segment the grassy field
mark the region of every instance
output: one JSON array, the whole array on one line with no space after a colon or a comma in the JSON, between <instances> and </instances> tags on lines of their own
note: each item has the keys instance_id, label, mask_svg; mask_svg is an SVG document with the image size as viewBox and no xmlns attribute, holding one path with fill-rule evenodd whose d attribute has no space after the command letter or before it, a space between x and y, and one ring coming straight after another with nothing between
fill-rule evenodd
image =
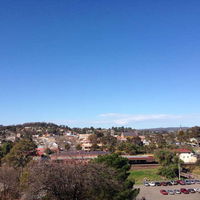
<instances>
[{"instance_id":1,"label":"grassy field","mask_svg":"<svg viewBox=\"0 0 200 200\"><path fill-rule=\"evenodd\" d=\"M157 168L152 168L154 169L135 169L131 171L130 170L130 174L129 179L131 180L135 180L135 184L142 184L145 178L149 180L154 181L164 180L163 177L159 176L157 173Z\"/></svg>"}]
</instances>

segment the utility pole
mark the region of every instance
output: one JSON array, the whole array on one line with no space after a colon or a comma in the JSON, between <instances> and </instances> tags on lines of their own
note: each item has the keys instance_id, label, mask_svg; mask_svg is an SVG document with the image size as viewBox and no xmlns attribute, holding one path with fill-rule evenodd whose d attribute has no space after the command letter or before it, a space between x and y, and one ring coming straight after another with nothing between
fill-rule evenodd
<instances>
[{"instance_id":1,"label":"utility pole","mask_svg":"<svg viewBox=\"0 0 200 200\"><path fill-rule=\"evenodd\" d=\"M180 181L180 170L181 172L180 165L180 159L179 157L178 163L178 167L179 179Z\"/></svg>"}]
</instances>

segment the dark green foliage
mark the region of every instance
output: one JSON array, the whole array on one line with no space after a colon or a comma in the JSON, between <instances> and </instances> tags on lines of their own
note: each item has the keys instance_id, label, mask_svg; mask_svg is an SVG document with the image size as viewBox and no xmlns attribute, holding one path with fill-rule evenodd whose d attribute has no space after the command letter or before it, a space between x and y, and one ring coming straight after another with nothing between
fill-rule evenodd
<instances>
[{"instance_id":1,"label":"dark green foliage","mask_svg":"<svg viewBox=\"0 0 200 200\"><path fill-rule=\"evenodd\" d=\"M200 127L196 126L194 127L193 127L187 130L187 135L188 133L189 137L193 137L199 139L200 139Z\"/></svg>"},{"instance_id":2,"label":"dark green foliage","mask_svg":"<svg viewBox=\"0 0 200 200\"><path fill-rule=\"evenodd\" d=\"M68 150L71 148L70 144L68 143L65 144L65 149Z\"/></svg>"},{"instance_id":3,"label":"dark green foliage","mask_svg":"<svg viewBox=\"0 0 200 200\"><path fill-rule=\"evenodd\" d=\"M112 127L112 131L113 129L116 133L117 132L121 134L123 132L131 132L136 130L130 127L126 127L122 126L123 127Z\"/></svg>"},{"instance_id":4,"label":"dark green foliage","mask_svg":"<svg viewBox=\"0 0 200 200\"><path fill-rule=\"evenodd\" d=\"M8 153L9 153L11 149L13 146L13 142L9 141L8 141L6 142L5 142L1 145L0 149L0 153L2 156L3 157Z\"/></svg>"},{"instance_id":5,"label":"dark green foliage","mask_svg":"<svg viewBox=\"0 0 200 200\"><path fill-rule=\"evenodd\" d=\"M99 156L98 158L94 159L94 162L97 163L103 163L110 167L114 168L115 169L119 172L118 174L118 178L122 180L125 180L129 175L128 170L129 172L130 167L131 167L127 158L124 158L120 156L117 154L109 154L111 155Z\"/></svg>"},{"instance_id":6,"label":"dark green foliage","mask_svg":"<svg viewBox=\"0 0 200 200\"><path fill-rule=\"evenodd\" d=\"M178 177L178 166L181 161L180 161L178 156L173 152L168 150L159 150L155 152L155 157L157 161L158 161L161 166L158 171L159 175L169 178L173 178Z\"/></svg>"},{"instance_id":7,"label":"dark green foliage","mask_svg":"<svg viewBox=\"0 0 200 200\"><path fill-rule=\"evenodd\" d=\"M5 141L7 142L3 142L3 143L0 147L0 162L1 164L1 159L7 155L9 153L13 146L13 142L9 141Z\"/></svg>"},{"instance_id":8,"label":"dark green foliage","mask_svg":"<svg viewBox=\"0 0 200 200\"><path fill-rule=\"evenodd\" d=\"M46 148L44 152L46 155L50 155L50 154L54 153L51 149L47 148Z\"/></svg>"},{"instance_id":9,"label":"dark green foliage","mask_svg":"<svg viewBox=\"0 0 200 200\"><path fill-rule=\"evenodd\" d=\"M100 156L93 161L93 162L98 163L102 163L109 167L110 167L114 168L117 172L116 179L121 182L122 186L122 190L121 190L116 194L115 195L115 199L118 200L130 200L135 199L136 195L137 197L138 191L135 189L133 189L134 182L131 181L127 179L129 175L130 165L128 159L122 157L117 154L109 154L111 155Z\"/></svg>"},{"instance_id":10,"label":"dark green foliage","mask_svg":"<svg viewBox=\"0 0 200 200\"><path fill-rule=\"evenodd\" d=\"M117 150L123 154L125 153L126 154L135 155L140 153L144 153L144 147L139 145L137 145L130 141L126 142L124 142L120 143L117 147Z\"/></svg>"},{"instance_id":11,"label":"dark green foliage","mask_svg":"<svg viewBox=\"0 0 200 200\"><path fill-rule=\"evenodd\" d=\"M36 153L36 147L35 143L31 140L27 139L23 139L16 143L8 154L4 157L3 161L10 165L10 166L17 167L15 168L20 167L22 168L26 166L26 165L32 158Z\"/></svg>"},{"instance_id":12,"label":"dark green foliage","mask_svg":"<svg viewBox=\"0 0 200 200\"><path fill-rule=\"evenodd\" d=\"M159 175L163 176L167 178L173 178L178 177L179 170L178 169L178 164L171 164L167 166L163 166L158 169L158 171Z\"/></svg>"},{"instance_id":13,"label":"dark green foliage","mask_svg":"<svg viewBox=\"0 0 200 200\"><path fill-rule=\"evenodd\" d=\"M82 148L80 144L77 144L76 146L76 150L82 150Z\"/></svg>"},{"instance_id":14,"label":"dark green foliage","mask_svg":"<svg viewBox=\"0 0 200 200\"><path fill-rule=\"evenodd\" d=\"M185 131L181 130L179 132L178 130L177 137L178 141L181 143L188 141L189 137L189 136Z\"/></svg>"},{"instance_id":15,"label":"dark green foliage","mask_svg":"<svg viewBox=\"0 0 200 200\"><path fill-rule=\"evenodd\" d=\"M101 150L99 145L97 144L93 144L90 149L92 151L97 151Z\"/></svg>"},{"instance_id":16,"label":"dark green foliage","mask_svg":"<svg viewBox=\"0 0 200 200\"><path fill-rule=\"evenodd\" d=\"M177 155L173 152L169 150L159 150L154 153L156 154L154 154L156 159L159 163L160 164L163 166L167 166L171 164L177 164L179 161L179 159Z\"/></svg>"},{"instance_id":17,"label":"dark green foliage","mask_svg":"<svg viewBox=\"0 0 200 200\"><path fill-rule=\"evenodd\" d=\"M116 148L117 143L117 139L109 134L105 136L102 136L100 140L101 141L103 145L103 149L106 150L108 150L110 152L114 152Z\"/></svg>"}]
</instances>

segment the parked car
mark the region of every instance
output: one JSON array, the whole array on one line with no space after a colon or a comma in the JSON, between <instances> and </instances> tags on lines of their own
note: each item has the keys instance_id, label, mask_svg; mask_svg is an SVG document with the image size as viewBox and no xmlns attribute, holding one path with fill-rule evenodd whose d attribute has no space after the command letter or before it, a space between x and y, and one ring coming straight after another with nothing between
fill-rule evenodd
<instances>
[{"instance_id":1,"label":"parked car","mask_svg":"<svg viewBox=\"0 0 200 200\"><path fill-rule=\"evenodd\" d=\"M176 193L172 190L167 190L168 194L173 195Z\"/></svg>"},{"instance_id":2,"label":"parked car","mask_svg":"<svg viewBox=\"0 0 200 200\"><path fill-rule=\"evenodd\" d=\"M171 181L169 182L173 185L178 185L178 182L176 181Z\"/></svg>"},{"instance_id":3,"label":"parked car","mask_svg":"<svg viewBox=\"0 0 200 200\"><path fill-rule=\"evenodd\" d=\"M181 185L185 185L186 184L185 181L181 180L176 181Z\"/></svg>"},{"instance_id":4,"label":"parked car","mask_svg":"<svg viewBox=\"0 0 200 200\"><path fill-rule=\"evenodd\" d=\"M160 190L160 193L164 195L168 195L168 192L165 190Z\"/></svg>"},{"instance_id":5,"label":"parked car","mask_svg":"<svg viewBox=\"0 0 200 200\"><path fill-rule=\"evenodd\" d=\"M190 180L186 179L188 180L185 180L186 185L191 185L192 184Z\"/></svg>"},{"instance_id":6,"label":"parked car","mask_svg":"<svg viewBox=\"0 0 200 200\"><path fill-rule=\"evenodd\" d=\"M189 191L187 189L183 188L180 189L181 193L188 194L189 194Z\"/></svg>"},{"instance_id":7,"label":"parked car","mask_svg":"<svg viewBox=\"0 0 200 200\"><path fill-rule=\"evenodd\" d=\"M198 192L198 188L194 188L195 192Z\"/></svg>"},{"instance_id":8,"label":"parked car","mask_svg":"<svg viewBox=\"0 0 200 200\"><path fill-rule=\"evenodd\" d=\"M173 184L169 181L167 181L166 184L170 186Z\"/></svg>"},{"instance_id":9,"label":"parked car","mask_svg":"<svg viewBox=\"0 0 200 200\"><path fill-rule=\"evenodd\" d=\"M195 184L196 183L194 179L192 179L190 180L191 184Z\"/></svg>"},{"instance_id":10,"label":"parked car","mask_svg":"<svg viewBox=\"0 0 200 200\"><path fill-rule=\"evenodd\" d=\"M196 188L195 192L196 190L196 192L200 193L200 188Z\"/></svg>"},{"instance_id":11,"label":"parked car","mask_svg":"<svg viewBox=\"0 0 200 200\"><path fill-rule=\"evenodd\" d=\"M145 181L144 184L144 186L150 186L148 182Z\"/></svg>"},{"instance_id":12,"label":"parked car","mask_svg":"<svg viewBox=\"0 0 200 200\"><path fill-rule=\"evenodd\" d=\"M195 193L195 190L191 188L190 188L187 190L191 193Z\"/></svg>"},{"instance_id":13,"label":"parked car","mask_svg":"<svg viewBox=\"0 0 200 200\"><path fill-rule=\"evenodd\" d=\"M155 182L149 182L150 187L151 186L155 186Z\"/></svg>"},{"instance_id":14,"label":"parked car","mask_svg":"<svg viewBox=\"0 0 200 200\"><path fill-rule=\"evenodd\" d=\"M175 194L181 194L181 191L178 189L176 189L174 190Z\"/></svg>"},{"instance_id":15,"label":"parked car","mask_svg":"<svg viewBox=\"0 0 200 200\"><path fill-rule=\"evenodd\" d=\"M162 187L163 186L167 186L167 182L161 182Z\"/></svg>"},{"instance_id":16,"label":"parked car","mask_svg":"<svg viewBox=\"0 0 200 200\"><path fill-rule=\"evenodd\" d=\"M200 180L195 180L196 185L197 184L200 184Z\"/></svg>"},{"instance_id":17,"label":"parked car","mask_svg":"<svg viewBox=\"0 0 200 200\"><path fill-rule=\"evenodd\" d=\"M159 182L155 182L156 187L157 186L161 186L161 183Z\"/></svg>"}]
</instances>

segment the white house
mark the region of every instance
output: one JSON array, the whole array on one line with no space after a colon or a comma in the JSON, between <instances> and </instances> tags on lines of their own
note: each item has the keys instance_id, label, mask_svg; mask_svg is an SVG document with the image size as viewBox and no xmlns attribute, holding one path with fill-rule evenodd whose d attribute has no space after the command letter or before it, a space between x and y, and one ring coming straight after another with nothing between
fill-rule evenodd
<instances>
[{"instance_id":1,"label":"white house","mask_svg":"<svg viewBox=\"0 0 200 200\"><path fill-rule=\"evenodd\" d=\"M181 159L184 163L185 164L195 164L197 161L197 157L193 152L188 149L175 149L175 153L176 151L179 155L180 161Z\"/></svg>"}]
</instances>

